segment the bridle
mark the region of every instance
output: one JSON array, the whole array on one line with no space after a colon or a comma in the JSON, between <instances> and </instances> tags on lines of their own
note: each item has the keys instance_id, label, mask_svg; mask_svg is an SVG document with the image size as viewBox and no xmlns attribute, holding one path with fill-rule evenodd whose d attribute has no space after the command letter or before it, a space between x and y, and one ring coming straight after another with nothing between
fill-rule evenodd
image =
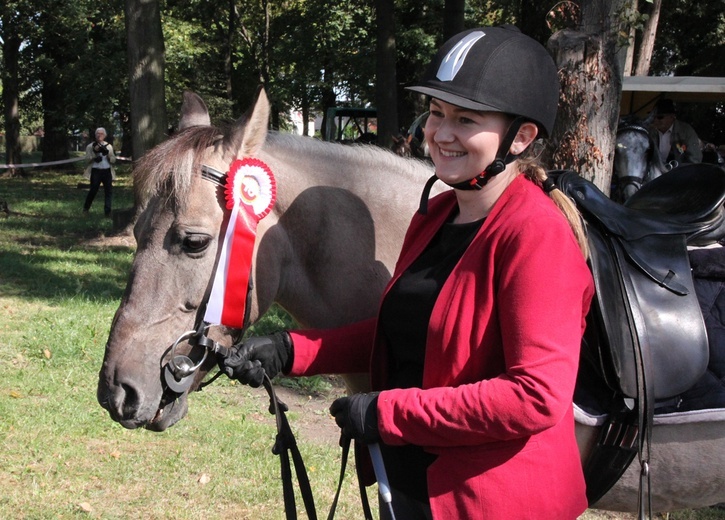
<instances>
[{"instance_id":1,"label":"bridle","mask_svg":"<svg viewBox=\"0 0 725 520\"><path fill-rule=\"evenodd\" d=\"M208 301L211 283L209 285L197 312L194 329L183 333L171 346L168 363L164 366L162 381L165 385L165 390L162 399L162 404L170 398L175 399L190 388L198 371L203 365L207 359L209 352L217 355L228 356L230 352L228 348L212 340L208 335L211 325L204 321L204 312ZM201 177L222 188L226 185L227 174L207 165L201 165ZM189 355L176 354L176 346L187 341L192 348L200 347L204 350L200 361L194 362ZM217 374L210 381L200 384L197 390L201 390L216 379L221 374ZM238 333L241 337L242 329ZM169 390L171 395L166 396Z\"/></svg>"},{"instance_id":2,"label":"bridle","mask_svg":"<svg viewBox=\"0 0 725 520\"><path fill-rule=\"evenodd\" d=\"M640 177L631 175L621 176L617 176L617 184L619 193L624 194L626 188L633 185L636 191L638 191L646 181L646 173L645 177ZM645 135L649 139L649 131L642 125L635 122L623 122L618 128L616 134L618 135L623 132L633 131ZM649 161L653 152L653 149L650 142L650 146L647 151L647 159Z\"/></svg>"},{"instance_id":3,"label":"bridle","mask_svg":"<svg viewBox=\"0 0 725 520\"><path fill-rule=\"evenodd\" d=\"M220 358L228 357L232 352L231 348L224 346L210 338L208 333L212 325L203 320L209 298L211 286L211 280L197 313L194 329L183 333L172 345L169 354L169 360L163 368L162 383L164 390L161 401L161 406L174 400L190 389L197 372L207 360L210 352ZM294 464L295 472L307 515L310 520L318 520L310 483L301 454L285 413L288 409L287 405L278 399L270 378L264 373L263 385L269 396L269 413L275 416L277 433L272 452L280 457L285 512L287 520L295 520L297 517L290 456ZM338 488L327 519L333 519L341 489L350 447L350 439L342 435L340 443L343 449L342 464ZM207 165L201 165L201 177L222 188L226 187L227 174ZM202 347L203 353L200 360L195 362L189 355L176 353L177 346L186 342L191 346L191 350ZM360 483L360 491L366 520L373 520L364 486ZM223 373L219 370L210 380L200 383L194 391L200 391L214 381ZM247 304L243 327L234 341L235 345L248 325L249 316ZM251 297L252 281L251 276L247 292L247 299Z\"/></svg>"}]
</instances>

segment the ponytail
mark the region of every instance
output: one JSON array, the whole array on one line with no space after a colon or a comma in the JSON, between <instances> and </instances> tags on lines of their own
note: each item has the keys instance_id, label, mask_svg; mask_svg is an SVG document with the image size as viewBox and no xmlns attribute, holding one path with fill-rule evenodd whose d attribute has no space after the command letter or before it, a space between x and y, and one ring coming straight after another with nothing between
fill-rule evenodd
<instances>
[{"instance_id":1,"label":"ponytail","mask_svg":"<svg viewBox=\"0 0 725 520\"><path fill-rule=\"evenodd\" d=\"M542 188L548 195L563 214L569 223L580 249L584 255L585 259L589 259L589 249L588 242L581 215L573 202L561 191L557 189L552 179L549 178L547 172L535 158L523 158L519 160L519 168L527 178Z\"/></svg>"}]
</instances>

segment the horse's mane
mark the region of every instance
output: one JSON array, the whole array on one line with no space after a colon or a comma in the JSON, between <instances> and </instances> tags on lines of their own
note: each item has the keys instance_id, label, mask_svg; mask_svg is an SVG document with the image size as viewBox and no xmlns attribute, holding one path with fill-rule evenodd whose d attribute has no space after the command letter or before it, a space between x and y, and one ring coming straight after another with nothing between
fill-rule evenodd
<instances>
[{"instance_id":1,"label":"horse's mane","mask_svg":"<svg viewBox=\"0 0 725 520\"><path fill-rule=\"evenodd\" d=\"M266 145L273 149L275 157L283 157L288 158L292 161L298 161L301 156L311 157L321 167L332 168L339 172L341 163L352 165L358 173L368 177L378 174L383 178L390 176L393 172L420 187L421 183L421 172L426 173L423 177L424 183L431 169L430 163L418 159L404 158L395 154L390 150L373 145L361 144L354 144L344 145L285 133L269 132Z\"/></svg>"},{"instance_id":2,"label":"horse's mane","mask_svg":"<svg viewBox=\"0 0 725 520\"><path fill-rule=\"evenodd\" d=\"M211 146L218 145L223 137L229 132L228 128L221 128L209 126L196 126L184 130L158 145L144 155L139 161L134 169L134 188L138 200L143 204L154 196L163 194L168 200L178 204L183 204L189 196L193 175L200 172L202 158L206 149Z\"/></svg>"},{"instance_id":3,"label":"horse's mane","mask_svg":"<svg viewBox=\"0 0 725 520\"><path fill-rule=\"evenodd\" d=\"M167 201L182 206L189 197L193 176L200 174L202 158L209 147L218 147L218 153L225 154L224 143L228 142L233 127L196 126L183 130L146 153L139 161L134 170L134 183L137 199L143 204L154 196L164 196ZM264 149L279 159L294 164L301 164L305 157L320 170L335 170L340 184L346 184L345 172L340 172L340 164L347 164L368 179L373 175L389 176L393 172L417 186L421 186L421 171L428 173L429 165L422 161L402 158L385 149L368 145L342 145L294 135L269 131Z\"/></svg>"}]
</instances>

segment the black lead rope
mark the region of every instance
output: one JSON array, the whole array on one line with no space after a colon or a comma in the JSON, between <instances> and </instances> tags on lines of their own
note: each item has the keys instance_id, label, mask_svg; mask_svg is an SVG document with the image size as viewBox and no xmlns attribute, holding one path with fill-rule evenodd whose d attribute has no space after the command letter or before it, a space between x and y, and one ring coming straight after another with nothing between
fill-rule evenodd
<instances>
[{"instance_id":1,"label":"black lead rope","mask_svg":"<svg viewBox=\"0 0 725 520\"><path fill-rule=\"evenodd\" d=\"M265 372L263 379L263 385L270 398L269 413L275 416L277 431L275 442L272 449L273 454L280 456L285 512L287 520L297 520L296 506L290 461L290 455L295 466L295 470L301 494L309 520L317 520L317 515L310 483L304 463L288 420L285 413L288 409L287 405L278 399L270 379ZM205 327L201 326L196 337L196 344L209 350L221 357L228 357L230 350L214 341L203 333ZM209 380L198 385L197 392L201 390L210 384L222 374L221 369Z\"/></svg>"},{"instance_id":2,"label":"black lead rope","mask_svg":"<svg viewBox=\"0 0 725 520\"><path fill-rule=\"evenodd\" d=\"M296 507L290 463L290 453L294 464L301 495L304 502L307 515L310 520L317 520L317 515L310 483L302 457L285 413L288 409L287 405L278 399L271 381L265 372L263 380L263 384L270 398L269 413L275 415L277 430L276 440L272 450L273 454L280 456L285 512L287 520L296 520ZM340 444L342 451L341 467L337 489L327 519L333 520L341 491L350 450L351 438L341 434ZM365 520L374 520L358 464L357 471L359 489Z\"/></svg>"},{"instance_id":3,"label":"black lead rope","mask_svg":"<svg viewBox=\"0 0 725 520\"><path fill-rule=\"evenodd\" d=\"M280 456L281 466L281 472L286 518L290 520L296 519L296 509L290 462L290 454L293 461L300 491L309 520L317 520L316 510L309 480L303 460L285 413L289 407L278 399L270 379L265 372L263 384L268 393L270 400L269 412L275 416L277 428L277 434L275 443L272 449L273 454Z\"/></svg>"},{"instance_id":4,"label":"black lead rope","mask_svg":"<svg viewBox=\"0 0 725 520\"><path fill-rule=\"evenodd\" d=\"M331 507L327 520L333 520L336 509L339 499L349 457L351 442L351 438L342 434L339 443L342 449L341 466L337 489ZM360 469L359 463L356 468L360 496L365 520L373 520L372 514Z\"/></svg>"},{"instance_id":5,"label":"black lead rope","mask_svg":"<svg viewBox=\"0 0 725 520\"><path fill-rule=\"evenodd\" d=\"M286 520L297 520L296 505L290 460L290 455L295 467L295 472L307 515L310 520L317 520L317 514L308 474L295 438L285 413L288 409L287 405L278 399L270 378L265 373L263 377L263 385L268 394L270 400L269 413L275 416L277 431L272 453L280 457L281 475ZM337 490L327 520L333 520L340 494L348 460L351 442L350 438L342 435L340 441L342 452L341 468ZM228 356L229 349L218 344L202 333L197 339L199 345L209 349L218 355L224 357ZM359 488L365 520L373 520L372 514L358 464L357 471ZM198 392L210 384L222 374L221 370L209 380L201 383L197 389Z\"/></svg>"}]
</instances>

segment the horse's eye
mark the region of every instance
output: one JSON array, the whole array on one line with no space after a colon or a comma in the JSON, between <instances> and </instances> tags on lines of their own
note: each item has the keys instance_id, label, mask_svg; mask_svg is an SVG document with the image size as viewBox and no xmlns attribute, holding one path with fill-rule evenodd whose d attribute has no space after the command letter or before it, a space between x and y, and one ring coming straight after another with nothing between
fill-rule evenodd
<instances>
[{"instance_id":1,"label":"horse's eye","mask_svg":"<svg viewBox=\"0 0 725 520\"><path fill-rule=\"evenodd\" d=\"M200 253L204 251L209 245L211 241L211 237L207 235L199 234L190 234L185 237L183 241L183 246L185 250L189 253Z\"/></svg>"}]
</instances>

